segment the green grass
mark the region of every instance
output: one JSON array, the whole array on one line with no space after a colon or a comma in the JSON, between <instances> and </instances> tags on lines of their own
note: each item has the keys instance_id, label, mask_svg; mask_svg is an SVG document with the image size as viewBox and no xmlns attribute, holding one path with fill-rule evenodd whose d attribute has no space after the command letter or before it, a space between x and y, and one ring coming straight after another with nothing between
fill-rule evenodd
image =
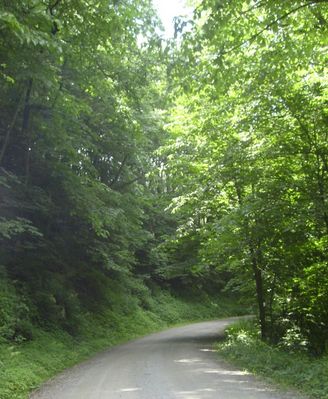
<instances>
[{"instance_id":1,"label":"green grass","mask_svg":"<svg viewBox=\"0 0 328 399\"><path fill-rule=\"evenodd\" d=\"M217 344L217 349L219 354L236 365L252 373L262 376L271 381L287 388L292 388L312 398L328 399L328 357L315 358L311 357L305 353L287 352L277 347L271 346L265 343L259 339L257 330L252 321L238 323L227 330L227 339L223 342Z\"/></svg>"},{"instance_id":2,"label":"green grass","mask_svg":"<svg viewBox=\"0 0 328 399\"><path fill-rule=\"evenodd\" d=\"M240 313L240 306L226 299L219 300L215 303L209 300L203 302L182 300L173 297L167 293L160 292L155 297L151 297L143 307L134 306L130 313L126 308L122 309L108 310L99 315L86 314L79 335L74 337L60 330L47 332L35 328L33 341L13 344L5 343L0 344L0 399L25 399L31 391L39 386L46 380L63 370L83 360L104 349L137 337L166 328L173 325L188 322L228 316Z\"/></svg>"}]
</instances>

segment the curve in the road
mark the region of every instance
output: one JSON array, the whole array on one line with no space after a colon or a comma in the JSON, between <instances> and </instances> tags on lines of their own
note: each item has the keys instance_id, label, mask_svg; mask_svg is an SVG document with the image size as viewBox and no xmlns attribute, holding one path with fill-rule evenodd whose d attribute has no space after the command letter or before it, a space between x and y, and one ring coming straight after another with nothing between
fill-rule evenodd
<instances>
[{"instance_id":1,"label":"curve in the road","mask_svg":"<svg viewBox=\"0 0 328 399\"><path fill-rule=\"evenodd\" d=\"M231 318L224 320L198 323L161 332L116 347L104 352L85 362L63 373L43 386L39 390L32 394L31 399L180 399L296 399L300 397L293 393L282 392L262 382L246 372L236 369L220 359L212 349L212 343L220 337L228 324L232 323L235 319Z\"/></svg>"}]
</instances>

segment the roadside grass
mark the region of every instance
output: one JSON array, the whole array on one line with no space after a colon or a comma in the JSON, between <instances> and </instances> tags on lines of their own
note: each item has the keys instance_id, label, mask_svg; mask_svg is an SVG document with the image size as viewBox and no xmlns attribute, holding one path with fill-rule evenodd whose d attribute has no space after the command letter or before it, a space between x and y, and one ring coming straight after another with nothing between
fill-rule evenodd
<instances>
[{"instance_id":1,"label":"roadside grass","mask_svg":"<svg viewBox=\"0 0 328 399\"><path fill-rule=\"evenodd\" d=\"M133 315L125 316L116 321L116 328L110 326L117 317L107 314L111 318L109 323L104 318L92 317L86 322L82 333L76 338L60 330L52 332L36 331L35 340L17 345L0 345L0 399L21 399L26 398L31 390L37 387L44 381L66 368L71 366L87 358L93 354L103 349L158 329L166 326L157 322L140 310Z\"/></svg>"},{"instance_id":2,"label":"roadside grass","mask_svg":"<svg viewBox=\"0 0 328 399\"><path fill-rule=\"evenodd\" d=\"M155 297L149 298L149 302L142 306L134 304L129 313L126 308L107 310L100 314L84 314L83 323L78 335L72 336L62 330L49 331L47 332L36 328L33 332L34 340L12 344L4 342L0 343L0 399L26 399L31 391L37 388L45 381L63 370L88 358L100 351L129 340L182 323L205 320L244 313L240 306L228 299L221 299L214 302L210 300L196 301L178 299L165 292L160 292Z\"/></svg>"},{"instance_id":3,"label":"roadside grass","mask_svg":"<svg viewBox=\"0 0 328 399\"><path fill-rule=\"evenodd\" d=\"M271 382L276 383L283 387L293 389L312 398L328 399L328 356L317 358L312 357L305 353L299 352L290 352L268 344L260 340L257 329L252 321L243 321L228 328L226 334L227 336L225 341L216 344L216 348L221 356L230 361L234 364L254 374L262 376Z\"/></svg>"}]
</instances>

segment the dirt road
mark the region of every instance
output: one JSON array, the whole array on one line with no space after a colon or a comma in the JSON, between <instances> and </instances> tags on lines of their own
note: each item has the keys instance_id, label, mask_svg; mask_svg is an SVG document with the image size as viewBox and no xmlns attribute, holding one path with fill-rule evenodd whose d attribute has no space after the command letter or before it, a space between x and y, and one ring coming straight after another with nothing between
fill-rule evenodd
<instances>
[{"instance_id":1,"label":"dirt road","mask_svg":"<svg viewBox=\"0 0 328 399\"><path fill-rule=\"evenodd\" d=\"M212 349L212 343L222 335L225 327L235 319L198 323L157 333L116 347L100 354L93 358L65 372L47 383L30 397L34 399L185 399L294 399L300 398L294 394L280 392L241 370L236 369L220 359Z\"/></svg>"}]
</instances>

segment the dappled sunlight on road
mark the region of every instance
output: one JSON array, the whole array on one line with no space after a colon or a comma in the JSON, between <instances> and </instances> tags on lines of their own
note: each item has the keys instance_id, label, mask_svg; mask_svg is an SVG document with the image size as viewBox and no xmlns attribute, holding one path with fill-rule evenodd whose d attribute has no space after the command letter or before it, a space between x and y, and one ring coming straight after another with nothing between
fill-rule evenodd
<instances>
[{"instance_id":1,"label":"dappled sunlight on road","mask_svg":"<svg viewBox=\"0 0 328 399\"><path fill-rule=\"evenodd\" d=\"M193 358L195 359L184 359L174 360L175 363L193 364L197 363L198 364L207 364L201 361L203 360L201 359Z\"/></svg>"},{"instance_id":2,"label":"dappled sunlight on road","mask_svg":"<svg viewBox=\"0 0 328 399\"><path fill-rule=\"evenodd\" d=\"M216 390L212 388L202 388L204 389L199 389L192 391L181 391L175 392L175 396L176 394L177 398L186 399L205 399L214 397L212 395L213 392L216 392Z\"/></svg>"},{"instance_id":3,"label":"dappled sunlight on road","mask_svg":"<svg viewBox=\"0 0 328 399\"><path fill-rule=\"evenodd\" d=\"M243 398L251 399L259 397L263 394L273 392L275 390L264 385L252 383L252 376L248 371L231 369L223 363L217 367L213 367L213 362L211 358L202 357L197 357L174 359L174 364L181 368L178 372L185 375L189 379L193 381L193 386L197 389L176 391L175 396L179 399L211 399L216 398L220 399L227 398ZM198 350L205 355L206 352L217 352L209 348L202 348ZM212 374L215 378L210 377Z\"/></svg>"},{"instance_id":4,"label":"dappled sunlight on road","mask_svg":"<svg viewBox=\"0 0 328 399\"><path fill-rule=\"evenodd\" d=\"M300 399L300 397L279 392L243 370L238 370L221 359L211 345L221 336L225 322L219 321L201 323L172 329L119 346L112 350L104 352L65 373L36 392L31 398L36 399L164 399Z\"/></svg>"},{"instance_id":5,"label":"dappled sunlight on road","mask_svg":"<svg viewBox=\"0 0 328 399\"><path fill-rule=\"evenodd\" d=\"M222 375L240 376L244 375L248 375L251 374L246 371L234 371L228 370L210 369L198 369L200 370L195 370L197 371L212 374L212 373Z\"/></svg>"},{"instance_id":6,"label":"dappled sunlight on road","mask_svg":"<svg viewBox=\"0 0 328 399\"><path fill-rule=\"evenodd\" d=\"M206 348L201 348L200 351L203 352L218 352L214 349Z\"/></svg>"}]
</instances>

